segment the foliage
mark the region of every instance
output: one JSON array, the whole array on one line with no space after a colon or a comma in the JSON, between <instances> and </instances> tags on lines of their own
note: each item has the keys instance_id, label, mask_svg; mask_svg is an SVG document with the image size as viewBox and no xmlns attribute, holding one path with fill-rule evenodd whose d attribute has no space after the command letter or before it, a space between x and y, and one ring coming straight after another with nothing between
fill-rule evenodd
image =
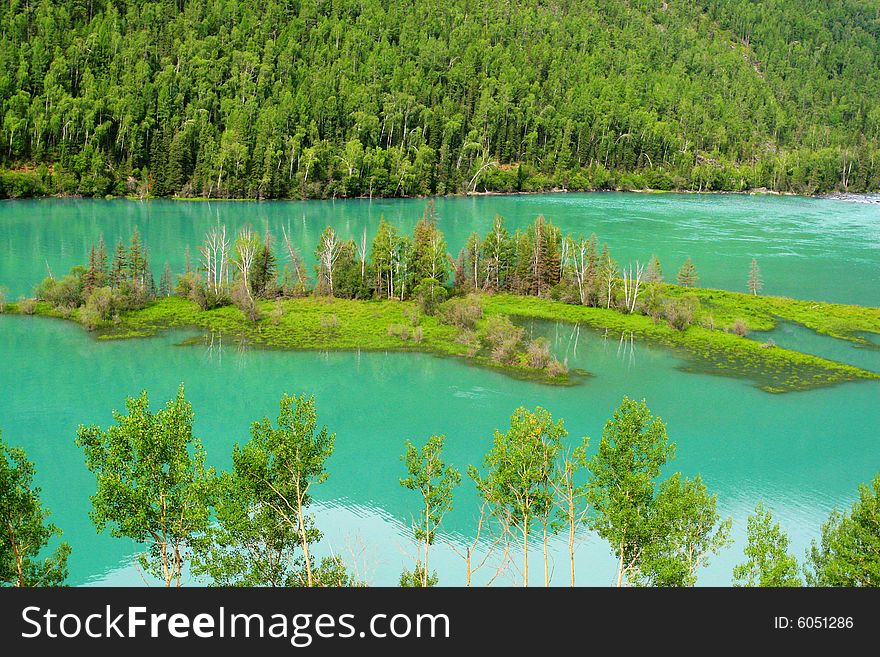
<instances>
[{"instance_id":1,"label":"foliage","mask_svg":"<svg viewBox=\"0 0 880 657\"><path fill-rule=\"evenodd\" d=\"M413 522L413 530L415 538L423 547L422 558L417 563L412 576L422 575L421 586L428 587L432 579L436 583L436 573L429 573L429 547L434 543L437 531L446 513L452 510L452 491L461 482L461 475L454 467L446 465L441 456L446 436L436 435L430 437L424 446L418 448L409 441L405 442L405 452L402 458L406 466L408 476L400 480L400 485L407 489L418 492L421 497L419 520Z\"/></svg>"},{"instance_id":2,"label":"foliage","mask_svg":"<svg viewBox=\"0 0 880 657\"><path fill-rule=\"evenodd\" d=\"M808 562L807 583L816 586L853 587L880 587L880 474L876 474L870 486L862 484L859 488L859 498L848 513L833 512L821 529L821 537L819 542L814 541L807 555Z\"/></svg>"},{"instance_id":3,"label":"foliage","mask_svg":"<svg viewBox=\"0 0 880 657\"><path fill-rule=\"evenodd\" d=\"M92 498L92 519L99 533L109 526L111 536L128 538L147 545L147 551L139 556L139 563L149 573L162 579L166 586L180 586L185 561L195 538L207 530L212 499L211 483L213 471L205 467L205 453L199 440L192 433L193 412L181 384L176 397L156 412L150 411L147 393L126 400L127 415L114 411L115 424L104 430L97 426L79 426L76 443L84 450L86 465L96 476L97 492Z\"/></svg>"},{"instance_id":4,"label":"foliage","mask_svg":"<svg viewBox=\"0 0 880 657\"><path fill-rule=\"evenodd\" d=\"M285 3L273 1L245 7L227 0L154 3L62 0L8 4L0 12L4 38L0 92L0 197L20 198L43 194L259 198L422 195L482 190L521 192L552 189L679 188L708 191L760 188L805 192L876 189L878 180L880 52L873 8L863 3L824 3L803 12L795 0L780 0L760 9L745 0L704 0L694 3L635 3L622 0L498 5L492 0L396 3L385 0Z\"/></svg>"},{"instance_id":5,"label":"foliage","mask_svg":"<svg viewBox=\"0 0 880 657\"><path fill-rule=\"evenodd\" d=\"M242 446L236 444L233 449L232 470L217 479L216 521L198 543L194 571L208 575L214 584L224 586L306 586L338 585L349 580L344 570L331 574L341 566L332 560L317 564L309 549L310 545L320 540L321 535L307 509L311 502L311 487L326 480L325 462L332 453L335 435L327 432L326 428L317 429L313 398L285 395L281 400L277 427L273 427L268 418L253 424L251 440ZM327 577L337 582L327 584Z\"/></svg>"},{"instance_id":6,"label":"foliage","mask_svg":"<svg viewBox=\"0 0 880 657\"><path fill-rule=\"evenodd\" d=\"M766 510L760 502L755 509L755 514L748 517L747 542L745 549L746 562L736 566L733 572L734 586L760 587L792 587L801 585L797 561L788 551L790 542L787 535L774 520L770 509Z\"/></svg>"},{"instance_id":7,"label":"foliage","mask_svg":"<svg viewBox=\"0 0 880 657\"><path fill-rule=\"evenodd\" d=\"M646 554L652 543L663 539L666 527L656 510L656 480L662 467L674 454L675 446L668 441L665 426L661 420L652 416L645 402L637 402L625 397L611 419L606 423L597 452L589 462L588 499L595 512L590 525L608 543L619 562L617 578L618 587L625 580L638 581Z\"/></svg>"},{"instance_id":8,"label":"foliage","mask_svg":"<svg viewBox=\"0 0 880 657\"><path fill-rule=\"evenodd\" d=\"M493 514L504 521L508 530L518 534L516 538L522 548L523 562L523 586L529 586L529 538L538 522L552 513L554 506L552 484L557 478L557 458L562 448L561 441L567 434L562 420L555 421L547 410L537 406L533 412L519 406L511 416L509 429L505 432L495 431L492 447L483 460L485 475L472 466L468 474L475 482L480 496L493 510Z\"/></svg>"},{"instance_id":9,"label":"foliage","mask_svg":"<svg viewBox=\"0 0 880 657\"><path fill-rule=\"evenodd\" d=\"M67 561L71 551L67 543L60 543L51 554L45 555L45 549L51 539L63 533L55 525L46 522L51 513L44 509L40 500L40 488L33 486L34 467L22 449L7 446L0 437L0 585L20 587L53 587L63 585L68 573Z\"/></svg>"}]
</instances>

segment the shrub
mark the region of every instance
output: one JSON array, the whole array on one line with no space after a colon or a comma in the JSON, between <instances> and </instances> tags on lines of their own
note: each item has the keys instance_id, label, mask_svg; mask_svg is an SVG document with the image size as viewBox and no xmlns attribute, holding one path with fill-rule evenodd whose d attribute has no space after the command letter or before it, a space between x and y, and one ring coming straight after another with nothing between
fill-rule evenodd
<instances>
[{"instance_id":1,"label":"shrub","mask_svg":"<svg viewBox=\"0 0 880 657\"><path fill-rule=\"evenodd\" d=\"M482 304L479 295L472 294L462 298L457 298L451 299L440 305L439 310L440 322L464 329L473 329L476 325L477 321L482 318Z\"/></svg>"},{"instance_id":2,"label":"shrub","mask_svg":"<svg viewBox=\"0 0 880 657\"><path fill-rule=\"evenodd\" d=\"M741 319L736 319L730 328L731 332L741 337L745 337L748 333L748 327L746 322Z\"/></svg>"},{"instance_id":3,"label":"shrub","mask_svg":"<svg viewBox=\"0 0 880 657\"><path fill-rule=\"evenodd\" d=\"M114 295L111 287L100 287L92 290L87 297L85 304L80 313L80 321L90 330L94 330L100 322L110 318L114 307Z\"/></svg>"},{"instance_id":4,"label":"shrub","mask_svg":"<svg viewBox=\"0 0 880 657\"><path fill-rule=\"evenodd\" d=\"M26 298L21 297L18 303L19 310L23 313L27 315L33 315L36 310L36 303L34 299Z\"/></svg>"},{"instance_id":5,"label":"shrub","mask_svg":"<svg viewBox=\"0 0 880 657\"><path fill-rule=\"evenodd\" d=\"M329 315L322 315L320 321L322 328L328 331L332 331L339 327L339 321L336 314L331 314Z\"/></svg>"},{"instance_id":6,"label":"shrub","mask_svg":"<svg viewBox=\"0 0 880 657\"><path fill-rule=\"evenodd\" d=\"M7 288L0 286L0 314L4 313L6 304L7 292Z\"/></svg>"},{"instance_id":7,"label":"shrub","mask_svg":"<svg viewBox=\"0 0 880 657\"><path fill-rule=\"evenodd\" d=\"M567 359L565 362L561 362L554 358L546 366L546 373L551 377L560 377L568 374L569 370L567 363Z\"/></svg>"},{"instance_id":8,"label":"shrub","mask_svg":"<svg viewBox=\"0 0 880 657\"><path fill-rule=\"evenodd\" d=\"M513 364L516 360L518 349L525 333L523 328L515 326L507 316L501 315L493 315L488 319L486 327L485 338L489 346L492 359L500 364Z\"/></svg>"},{"instance_id":9,"label":"shrub","mask_svg":"<svg viewBox=\"0 0 880 657\"><path fill-rule=\"evenodd\" d=\"M543 337L539 337L528 344L526 351L526 357L529 367L537 369L544 369L549 365L552 359L550 352L550 348L549 341Z\"/></svg>"},{"instance_id":10,"label":"shrub","mask_svg":"<svg viewBox=\"0 0 880 657\"><path fill-rule=\"evenodd\" d=\"M416 326L419 325L421 318L421 313L418 307L414 306L408 306L403 309L403 314L405 318L409 321L412 326Z\"/></svg>"},{"instance_id":11,"label":"shrub","mask_svg":"<svg viewBox=\"0 0 880 657\"><path fill-rule=\"evenodd\" d=\"M284 314L284 309L282 304L280 301L276 301L274 304L272 309L269 314L270 321L275 325L279 325Z\"/></svg>"},{"instance_id":12,"label":"shrub","mask_svg":"<svg viewBox=\"0 0 880 657\"><path fill-rule=\"evenodd\" d=\"M253 298L247 289L242 279L233 288L231 296L233 304L241 311L250 322L255 323L259 320L259 313Z\"/></svg>"},{"instance_id":13,"label":"shrub","mask_svg":"<svg viewBox=\"0 0 880 657\"><path fill-rule=\"evenodd\" d=\"M472 357L477 354L480 348L480 341L476 332L469 329L462 329L456 334L455 341L466 346L467 348L467 356Z\"/></svg>"},{"instance_id":14,"label":"shrub","mask_svg":"<svg viewBox=\"0 0 880 657\"><path fill-rule=\"evenodd\" d=\"M417 343L421 343L423 339L423 328L420 326L416 326L413 330L412 337L413 341Z\"/></svg>"},{"instance_id":15,"label":"shrub","mask_svg":"<svg viewBox=\"0 0 880 657\"><path fill-rule=\"evenodd\" d=\"M700 303L696 297L688 296L677 299L667 300L664 307L663 315L671 327L677 330L682 331L688 328L694 321Z\"/></svg>"},{"instance_id":16,"label":"shrub","mask_svg":"<svg viewBox=\"0 0 880 657\"><path fill-rule=\"evenodd\" d=\"M438 280L431 278L425 278L417 285L413 291L413 295L422 311L427 315L431 315L435 314L440 304L446 301L448 294L447 290Z\"/></svg>"}]
</instances>

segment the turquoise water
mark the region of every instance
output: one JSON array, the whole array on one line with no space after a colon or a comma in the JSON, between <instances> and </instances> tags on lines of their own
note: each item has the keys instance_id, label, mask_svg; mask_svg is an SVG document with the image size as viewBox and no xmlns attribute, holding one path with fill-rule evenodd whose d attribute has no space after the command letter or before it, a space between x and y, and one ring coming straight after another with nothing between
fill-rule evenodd
<instances>
[{"instance_id":1,"label":"turquoise water","mask_svg":"<svg viewBox=\"0 0 880 657\"><path fill-rule=\"evenodd\" d=\"M282 392L315 394L320 421L337 433L336 450L329 464L330 479L317 490L316 514L327 539L321 549L341 554L374 584L393 585L414 551L405 527L418 501L400 486L402 441L446 433L449 460L461 469L481 462L495 428L504 428L514 407L542 405L564 420L572 437L588 435L598 442L603 424L624 394L647 399L653 411L665 420L679 453L673 467L691 476L699 472L717 496L721 512L734 518L735 543L701 573L700 584L728 585L733 565L741 559L746 516L760 499L775 510L800 557L831 509L850 506L859 486L880 470L880 385L858 382L815 391L770 395L741 380L682 372L683 362L669 352L566 325L537 323L529 328L551 338L556 354L596 374L577 387L559 388L520 381L455 360L416 354L300 353L242 350L233 343L175 346L192 333L174 332L156 338L100 343L74 324L42 318L0 316L0 427L7 442L24 447L36 465L43 498L73 548L71 582L77 584L140 584L143 577L132 565L133 543L96 534L87 516L94 482L73 442L78 423L110 423L112 410L123 406L125 397L146 388L155 404L168 399L183 381L196 413L195 427L214 465L227 467L232 443L247 440L249 423L265 415L274 416ZM56 269L77 259L94 234L139 225L158 260L170 246L196 237L218 211L223 221L300 211L309 215L305 228L332 216L349 221L353 232L379 215L418 218L420 202L340 203L217 204L39 201L0 204L0 279L13 289L26 289L7 275L31 253L58 254ZM438 203L453 246L471 230L461 218L452 221L451 207L473 208L470 217L491 216L501 203L510 217L519 202L523 221L546 199L547 213L566 226L558 210L568 203L591 205L581 217L598 212L591 204L635 204L631 214L648 211L644 204L672 205L664 211L667 234L653 222L655 239L644 251L667 255L673 247L692 252L674 238L685 231L671 224L676 215L686 222L709 222L711 199L716 199L714 236L748 232L741 220L745 207L763 207L765 221L785 207L792 222L799 206L846 216L842 208L865 209L858 204L813 199L605 195L454 199ZM464 565L452 549L472 540L478 508L472 485L465 481L459 490L443 538L432 559L445 585L464 583ZM835 241L818 236L825 249L809 245L810 227L801 227L794 249L824 254L816 261L832 267L835 253L857 254L847 266L866 275L877 268L877 229L866 214L849 222L850 239ZM775 285L803 286L799 295L843 301L876 298L876 279L855 279L849 288L806 273L801 256L778 257ZM578 583L600 585L612 584L615 566L604 543L588 535L578 548ZM720 254L716 266L703 266L703 282L721 286L746 248L736 240L726 246L717 239L703 250ZM567 584L567 556L561 540L554 545L554 584ZM835 341L825 346L849 350L858 365L861 351ZM537 584L542 576L537 545L532 570ZM475 578L481 582L493 574L489 564ZM776 249L755 238L751 248ZM754 220L752 231L762 233L764 223ZM626 248L640 249L633 234ZM788 264L801 274L782 275ZM511 584L511 576L501 576L497 584ZM770 257L764 274L770 286ZM630 235L618 226L616 236ZM31 267L31 279L42 273Z\"/></svg>"},{"instance_id":2,"label":"turquoise water","mask_svg":"<svg viewBox=\"0 0 880 657\"><path fill-rule=\"evenodd\" d=\"M568 232L599 235L621 264L658 255L670 280L689 254L699 270L701 286L745 291L751 258L758 258L768 294L880 306L880 205L819 198L725 195L591 193L437 198L436 207L451 250L455 256L473 230L485 235L496 213L503 216L511 230L531 222L542 213ZM423 213L424 200L362 200L287 202L202 202L47 199L0 202L0 284L9 288L12 297L28 293L50 268L57 274L85 261L90 246L103 234L111 248L118 238L127 239L137 226L151 250L157 280L166 259L175 271L183 271L185 246L189 244L194 260L206 230L217 221L234 230L246 223L261 231L268 225L278 237L284 225L305 256L311 258L321 232L330 223L344 236L359 240L365 226L371 237L381 216L408 232Z\"/></svg>"}]
</instances>

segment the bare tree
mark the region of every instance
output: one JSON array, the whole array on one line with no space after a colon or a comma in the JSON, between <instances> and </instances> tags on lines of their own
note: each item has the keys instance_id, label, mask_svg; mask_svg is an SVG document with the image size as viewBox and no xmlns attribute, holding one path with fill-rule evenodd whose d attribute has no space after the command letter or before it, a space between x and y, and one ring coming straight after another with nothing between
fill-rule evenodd
<instances>
[{"instance_id":1,"label":"bare tree","mask_svg":"<svg viewBox=\"0 0 880 657\"><path fill-rule=\"evenodd\" d=\"M259 239L249 225L240 230L235 245L236 258L235 263L242 278L245 291L249 299L253 300L251 292L249 276L251 269L255 261L259 245Z\"/></svg>"},{"instance_id":2,"label":"bare tree","mask_svg":"<svg viewBox=\"0 0 880 657\"><path fill-rule=\"evenodd\" d=\"M206 235L204 243L199 248L202 262L202 266L205 271L208 284L215 294L219 293L224 282L228 283L228 263L230 252L230 244L227 234L225 225L213 226Z\"/></svg>"},{"instance_id":3,"label":"bare tree","mask_svg":"<svg viewBox=\"0 0 880 657\"><path fill-rule=\"evenodd\" d=\"M637 298L640 290L642 278L644 271L644 266L637 261L636 264L635 274L631 263L627 269L621 268L621 276L624 287L624 298L626 311L630 314L634 312Z\"/></svg>"}]
</instances>

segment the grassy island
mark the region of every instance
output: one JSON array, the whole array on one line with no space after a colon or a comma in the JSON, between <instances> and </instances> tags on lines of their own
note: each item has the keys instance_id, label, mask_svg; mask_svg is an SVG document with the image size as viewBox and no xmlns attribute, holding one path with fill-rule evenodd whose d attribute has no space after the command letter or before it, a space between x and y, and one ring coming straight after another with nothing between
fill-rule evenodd
<instances>
[{"instance_id":1,"label":"grassy island","mask_svg":"<svg viewBox=\"0 0 880 657\"><path fill-rule=\"evenodd\" d=\"M541 215L524 230L510 234L498 216L486 236L472 234L455 259L449 252L431 201L409 237L381 219L368 249L366 231L359 241L342 239L331 226L324 229L317 246L314 284L302 256L284 231L280 240L268 230L262 236L246 225L233 237L224 226L211 227L199 249L195 268L188 254L186 272L174 274L167 264L156 286L146 247L135 230L129 245L118 243L111 257L103 238L91 250L87 266L77 266L59 280L51 276L35 287L34 298L7 305L12 312L60 317L79 322L103 340L146 336L171 328L193 328L229 336L257 347L274 349L415 351L455 357L514 376L556 385L575 385L588 374L553 356L547 338L528 336L521 319L528 318L582 325L630 341L638 339L673 349L688 362L684 369L747 378L767 393L803 390L848 381L880 379L876 372L746 338L749 331L771 331L779 320L791 321L828 336L868 348L877 345L864 336L880 333L880 309L759 295L763 283L755 260L748 277L749 294L697 287L697 266L688 258L675 276L676 285L665 281L660 260L620 265L596 236L567 235Z\"/></svg>"},{"instance_id":2,"label":"grassy island","mask_svg":"<svg viewBox=\"0 0 880 657\"><path fill-rule=\"evenodd\" d=\"M459 327L442 322L440 317L420 314L416 302L391 300L356 300L313 297L258 302L261 319L253 323L234 305L204 311L188 299L171 296L157 299L142 309L127 312L95 328L96 338L104 340L146 337L171 328L194 328L244 339L255 347L290 350L336 350L413 351L463 358L476 365L493 368L513 376L556 385L575 385L588 374L581 370L555 372L531 366L522 358L499 364L483 349L477 349L461 340ZM850 381L880 379L878 373L812 355L760 343L727 331L695 324L681 331L641 314L623 314L613 309L573 305L547 299L506 294L479 295L484 317L476 323L481 330L492 317L531 318L577 324L671 348L689 362L688 370L750 379L762 390L775 393L810 389ZM774 327L777 317L799 322L820 332L856 342L864 341L856 332L880 332L880 309L834 304L820 304L777 297L757 297L728 291L703 289L696 292L708 301L702 317L749 316L751 325L766 331ZM33 314L80 321L80 310L61 311L42 301L33 305ZM23 313L22 302L7 305L7 312Z\"/></svg>"}]
</instances>

